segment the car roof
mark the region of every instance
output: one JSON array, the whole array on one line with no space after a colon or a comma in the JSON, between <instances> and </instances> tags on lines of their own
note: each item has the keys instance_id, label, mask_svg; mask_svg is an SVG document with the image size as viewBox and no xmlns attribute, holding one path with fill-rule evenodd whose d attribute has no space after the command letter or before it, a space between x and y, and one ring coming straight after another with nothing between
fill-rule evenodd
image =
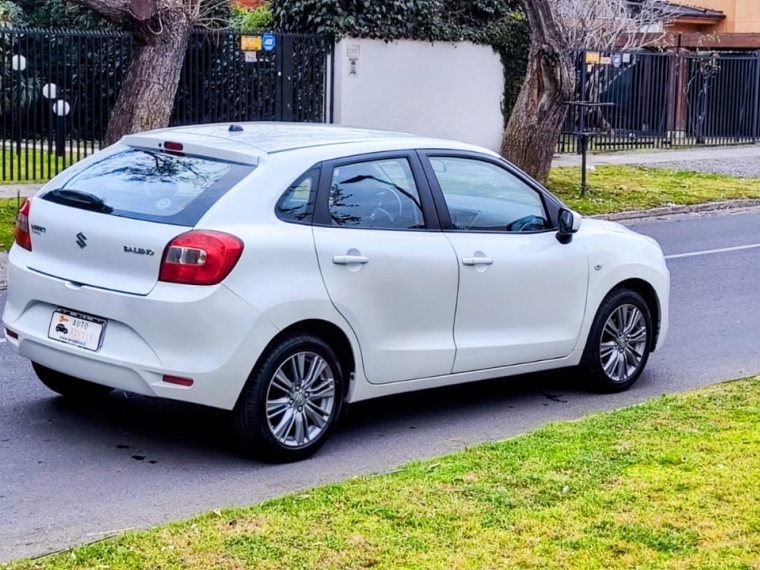
<instances>
[{"instance_id":1,"label":"car roof","mask_svg":"<svg viewBox=\"0 0 760 570\"><path fill-rule=\"evenodd\" d=\"M168 141L180 143L199 149L216 150L254 159L264 155L304 149L361 143L376 143L377 150L405 148L440 148L484 150L464 143L397 132L323 124L268 122L249 122L200 125L167 128L127 136L121 141L130 146L158 146Z\"/></svg>"}]
</instances>

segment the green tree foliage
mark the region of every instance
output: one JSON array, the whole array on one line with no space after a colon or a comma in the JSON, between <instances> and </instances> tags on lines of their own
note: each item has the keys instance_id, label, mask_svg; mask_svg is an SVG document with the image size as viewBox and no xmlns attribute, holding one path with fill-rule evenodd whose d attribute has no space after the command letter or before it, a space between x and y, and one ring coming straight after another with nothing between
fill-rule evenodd
<instances>
[{"instance_id":1,"label":"green tree foliage","mask_svg":"<svg viewBox=\"0 0 760 570\"><path fill-rule=\"evenodd\" d=\"M114 29L109 23L86 8L72 4L65 0L18 0L17 2L24 15L24 24L31 28L50 29L97 30L109 30Z\"/></svg>"},{"instance_id":2,"label":"green tree foliage","mask_svg":"<svg viewBox=\"0 0 760 570\"><path fill-rule=\"evenodd\" d=\"M24 25L24 14L22 8L18 4L8 0L0 0L0 28L11 28L17 26Z\"/></svg>"},{"instance_id":3,"label":"green tree foliage","mask_svg":"<svg viewBox=\"0 0 760 570\"><path fill-rule=\"evenodd\" d=\"M272 28L274 23L271 7L267 3L257 8L248 9L237 6L232 6L232 16L230 26L233 29L248 33L256 33L266 31Z\"/></svg>"}]
</instances>

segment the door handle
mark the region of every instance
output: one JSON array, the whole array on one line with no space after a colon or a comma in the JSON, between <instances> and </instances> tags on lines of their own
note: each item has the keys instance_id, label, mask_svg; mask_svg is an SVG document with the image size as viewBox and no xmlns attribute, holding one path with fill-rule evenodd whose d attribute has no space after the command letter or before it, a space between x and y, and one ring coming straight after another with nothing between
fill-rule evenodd
<instances>
[{"instance_id":1,"label":"door handle","mask_svg":"<svg viewBox=\"0 0 760 570\"><path fill-rule=\"evenodd\" d=\"M466 257L462 259L463 265L468 266L489 266L493 264L494 260L490 258L486 257Z\"/></svg>"},{"instance_id":2,"label":"door handle","mask_svg":"<svg viewBox=\"0 0 760 570\"><path fill-rule=\"evenodd\" d=\"M333 256L333 263L337 265L367 264L369 262L369 258L365 256L355 255L342 255L338 256Z\"/></svg>"}]
</instances>

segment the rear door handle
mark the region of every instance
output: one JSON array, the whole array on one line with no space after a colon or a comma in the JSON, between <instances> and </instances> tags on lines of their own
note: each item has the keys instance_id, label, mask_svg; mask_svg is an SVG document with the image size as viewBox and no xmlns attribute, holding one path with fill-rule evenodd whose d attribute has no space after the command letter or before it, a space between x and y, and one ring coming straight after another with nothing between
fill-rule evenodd
<instances>
[{"instance_id":1,"label":"rear door handle","mask_svg":"<svg viewBox=\"0 0 760 570\"><path fill-rule=\"evenodd\" d=\"M333 263L337 265L367 264L369 262L369 258L365 256L355 255L342 255L338 256L333 256Z\"/></svg>"},{"instance_id":2,"label":"rear door handle","mask_svg":"<svg viewBox=\"0 0 760 570\"><path fill-rule=\"evenodd\" d=\"M494 260L490 258L486 257L466 257L462 259L463 265L468 266L489 266L493 264Z\"/></svg>"}]
</instances>

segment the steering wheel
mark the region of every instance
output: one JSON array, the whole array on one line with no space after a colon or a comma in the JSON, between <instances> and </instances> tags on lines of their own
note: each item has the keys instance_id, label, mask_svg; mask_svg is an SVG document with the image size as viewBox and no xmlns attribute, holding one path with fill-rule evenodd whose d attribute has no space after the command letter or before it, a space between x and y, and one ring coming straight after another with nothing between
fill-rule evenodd
<instances>
[{"instance_id":1,"label":"steering wheel","mask_svg":"<svg viewBox=\"0 0 760 570\"><path fill-rule=\"evenodd\" d=\"M506 226L506 230L516 232L536 231L545 229L545 220L539 216L529 215L515 221Z\"/></svg>"},{"instance_id":2,"label":"steering wheel","mask_svg":"<svg viewBox=\"0 0 760 570\"><path fill-rule=\"evenodd\" d=\"M389 217L391 222L394 222L400 218L402 214L403 210L403 204L401 199L396 190L393 187L383 188L383 193L387 191L391 193L394 197L396 201L397 212L396 212L395 216L390 214L383 206L386 206L383 203L382 198L380 198L381 205L375 210L380 210L385 213Z\"/></svg>"},{"instance_id":3,"label":"steering wheel","mask_svg":"<svg viewBox=\"0 0 760 570\"><path fill-rule=\"evenodd\" d=\"M370 217L371 221L378 224L382 226L387 226L392 224L394 220L388 211L380 207L376 207L372 212Z\"/></svg>"}]
</instances>

